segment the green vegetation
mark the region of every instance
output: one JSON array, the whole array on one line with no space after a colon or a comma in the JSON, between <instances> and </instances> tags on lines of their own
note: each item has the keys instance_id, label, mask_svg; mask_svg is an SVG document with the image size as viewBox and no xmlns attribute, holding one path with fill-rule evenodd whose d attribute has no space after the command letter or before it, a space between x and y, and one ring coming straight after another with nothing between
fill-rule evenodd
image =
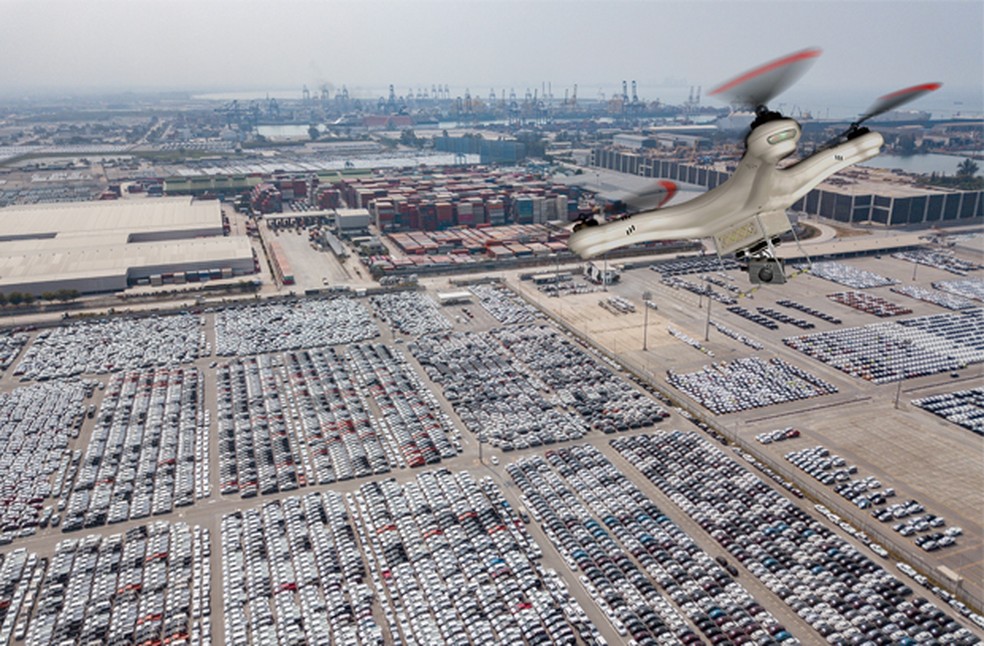
<instances>
[{"instance_id":1,"label":"green vegetation","mask_svg":"<svg viewBox=\"0 0 984 646\"><path fill-rule=\"evenodd\" d=\"M401 133L400 143L406 146L420 149L424 147L425 140L417 137L413 129L404 129Z\"/></svg>"},{"instance_id":2,"label":"green vegetation","mask_svg":"<svg viewBox=\"0 0 984 646\"><path fill-rule=\"evenodd\" d=\"M41 300L53 301L56 300L64 302L78 298L80 294L77 290L71 289L61 289L53 292L45 292L40 295Z\"/></svg>"},{"instance_id":3,"label":"green vegetation","mask_svg":"<svg viewBox=\"0 0 984 646\"><path fill-rule=\"evenodd\" d=\"M16 307L22 305L31 305L38 299L45 301L59 301L63 303L77 299L80 295L79 291L72 289L59 289L61 290L45 292L37 297L30 293L12 292L7 294L0 293L0 307L8 305Z\"/></svg>"},{"instance_id":4,"label":"green vegetation","mask_svg":"<svg viewBox=\"0 0 984 646\"><path fill-rule=\"evenodd\" d=\"M25 305L29 305L33 303L35 299L33 295L29 293L12 292L6 295L0 294L0 305L4 305L9 304L14 306Z\"/></svg>"},{"instance_id":5,"label":"green vegetation","mask_svg":"<svg viewBox=\"0 0 984 646\"><path fill-rule=\"evenodd\" d=\"M984 177L978 176L979 166L974 160L967 158L959 164L956 174L952 176L934 173L921 176L921 184L967 191L984 190Z\"/></svg>"}]
</instances>

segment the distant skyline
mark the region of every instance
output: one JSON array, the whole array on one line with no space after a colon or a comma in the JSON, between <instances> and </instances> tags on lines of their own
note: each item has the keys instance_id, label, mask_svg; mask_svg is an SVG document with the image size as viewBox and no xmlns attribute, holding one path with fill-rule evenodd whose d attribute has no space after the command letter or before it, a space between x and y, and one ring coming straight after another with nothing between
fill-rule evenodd
<instances>
[{"instance_id":1,"label":"distant skyline","mask_svg":"<svg viewBox=\"0 0 984 646\"><path fill-rule=\"evenodd\" d=\"M92 90L116 91L187 90L196 92L309 87L315 93L322 84L379 95L391 82L398 93L442 83L482 98L514 89L519 97L549 81L556 98L577 83L580 97L618 90L622 80L636 80L645 100L668 79L709 89L752 66L805 47L820 46L825 52L805 77L778 101L796 102L798 97L822 97L825 91L873 97L917 82L940 81L945 85L936 102L981 111L984 98L984 4L978 0L889 2L885 1L574 1L532 0L386 1L126 0L0 0L5 32L0 42L0 95L10 98L27 94Z\"/></svg>"}]
</instances>

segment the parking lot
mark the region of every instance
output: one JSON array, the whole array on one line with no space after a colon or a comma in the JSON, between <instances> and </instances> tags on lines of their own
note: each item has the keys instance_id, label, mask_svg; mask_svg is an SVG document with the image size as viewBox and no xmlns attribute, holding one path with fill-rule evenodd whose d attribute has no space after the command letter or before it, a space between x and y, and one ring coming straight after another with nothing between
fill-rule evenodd
<instances>
[{"instance_id":1,"label":"parking lot","mask_svg":"<svg viewBox=\"0 0 984 646\"><path fill-rule=\"evenodd\" d=\"M584 643L594 643L595 630L556 574L538 565L540 550L490 478L478 481L466 472L425 472L401 485L390 479L363 485L355 492L344 495L331 491L289 498L225 517L222 522L222 565L226 644L261 643L278 639L291 643L502 643L522 641L574 644L579 635Z\"/></svg>"},{"instance_id":2,"label":"parking lot","mask_svg":"<svg viewBox=\"0 0 984 646\"><path fill-rule=\"evenodd\" d=\"M786 338L893 324L904 338L968 345L958 324L978 314L890 292L891 286L864 288L914 310L887 323L826 298L844 286L809 274L743 295L745 276L734 270L678 277L728 296L778 326L771 330L732 312L705 291L659 282L659 274L642 266L602 292L547 296L525 280L470 287L475 303L437 307L436 292L448 290L446 278L425 279L426 292L379 301L345 298L248 305L174 317L159 314L142 328L127 318L24 333L10 348L11 365L0 380L3 482L0 580L12 582L0 592L1 628L45 644L62 630L106 643L145 640L232 643L309 641L313 643L568 642L680 641L817 643L824 633L857 636L885 630L919 640L946 634L961 640L972 623L941 595L958 587L936 568L943 564L961 578L966 599L980 598L984 566L980 509L984 503L979 436L909 402L972 389L982 376L979 360L889 384L855 377L784 344ZM668 381L668 374L696 374L714 364L716 372L751 366L740 379L746 386L768 366L780 366L784 389L797 377L830 392L795 401L763 401L753 408L717 415ZM685 462L718 446L688 420L695 413L708 418L749 457L808 495L804 500L763 490L730 448L712 461ZM858 468L845 481L827 485L783 456L819 444ZM844 262L902 285L911 284L912 264L905 260L864 258ZM107 599L94 593L115 553L124 556L127 593ZM858 487L876 480L897 495L862 509ZM925 510L883 523L870 512L914 500ZM953 545L927 551L914 540L960 526ZM954 274L920 265L917 286L928 291ZM764 444L754 436L794 425L801 435ZM749 556L743 560L714 535L719 522ZM932 580L892 577L895 560ZM891 560L867 552L859 533L884 546ZM661 483L647 442L660 437ZM616 297L636 307L606 311L597 302ZM820 503L840 520L830 525L812 507ZM655 398L645 388L649 379L673 399ZM643 306L642 292L650 291L656 308ZM633 382L618 364L627 365L642 379ZM759 534L775 542L756 551ZM208 609L222 608L223 616L212 623ZM793 320L807 320L816 327L805 332ZM679 427L687 449L674 448ZM914 533L893 529L904 520Z\"/></svg>"},{"instance_id":3,"label":"parking lot","mask_svg":"<svg viewBox=\"0 0 984 646\"><path fill-rule=\"evenodd\" d=\"M785 469L781 451L754 441L755 435L784 425L803 429L803 443L824 444L883 480L896 483L900 496L917 499L964 530L963 547L952 553L935 552L922 569L946 565L962 578L961 585L978 588L984 573L975 563L984 561L984 544L980 542L984 484L979 440L955 424L941 423L938 418L908 402L933 395L968 390L979 384L984 372L980 363L962 363L953 371L933 372L881 385L846 374L787 347L782 340L804 335L802 329L782 323L772 331L730 312L714 300L708 313L708 299L685 289L675 289L651 278L654 272L642 267L624 272L620 281L607 290L640 305L648 290L659 309L650 309L646 327L641 306L636 314L611 315L596 307L597 294L544 298L520 281L513 283L526 299L547 311L571 332L592 342L595 347L673 394L675 389L666 381L666 371L685 374L704 369L709 357L685 348L664 331L671 324L714 352L713 362L724 363L744 358L778 358L838 388L838 393L716 417L718 426L730 440L766 459L771 468ZM805 273L792 278L787 286L763 286L738 299L746 309L768 307L810 320L817 327L808 334L834 336L847 330L888 325L900 330L903 338L940 341L953 347L953 338L933 337L934 325L922 326L918 320L946 321L949 309L923 300L905 299L913 313L887 323L876 323L872 315L830 301L827 295L844 289L841 284ZM953 274L937 268L919 265L917 282L912 280L913 264L905 260L869 257L838 261L884 278L885 286L866 289L893 301L903 297L891 294L891 285L912 285L943 295L948 293L932 286L953 281ZM850 503L835 494L825 501L846 516L851 517ZM698 415L709 415L698 402L678 393L680 403ZM782 473L811 492L810 477L787 469ZM921 551L908 541L895 547L916 559ZM746 276L730 270L728 284L742 285ZM871 359L885 363L892 358L875 353ZM980 284L980 278L967 278L963 287ZM642 351L644 330L648 330L646 351ZM854 518L859 527L868 522L859 515ZM699 276L683 276L696 284ZM893 545L892 536L884 536L886 544ZM810 495L826 495L820 488Z\"/></svg>"},{"instance_id":4,"label":"parking lot","mask_svg":"<svg viewBox=\"0 0 984 646\"><path fill-rule=\"evenodd\" d=\"M184 507L205 496L208 488L208 444L202 407L203 389L198 371L193 369L173 368L116 373L109 381L98 417L71 488L58 503L58 511L64 510L63 532L168 513L175 507Z\"/></svg>"},{"instance_id":5,"label":"parking lot","mask_svg":"<svg viewBox=\"0 0 984 646\"><path fill-rule=\"evenodd\" d=\"M614 440L613 446L666 494L674 498L681 508L825 639L833 643L856 638L894 643L913 643L935 640L977 643L973 633L925 597L915 594L912 589L769 487L694 432L681 433L676 431Z\"/></svg>"}]
</instances>

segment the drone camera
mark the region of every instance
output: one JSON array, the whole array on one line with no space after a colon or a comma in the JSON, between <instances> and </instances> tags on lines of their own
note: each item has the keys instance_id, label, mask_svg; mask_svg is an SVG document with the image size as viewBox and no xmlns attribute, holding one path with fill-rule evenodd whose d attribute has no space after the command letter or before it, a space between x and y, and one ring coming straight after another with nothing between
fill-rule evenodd
<instances>
[{"instance_id":1,"label":"drone camera","mask_svg":"<svg viewBox=\"0 0 984 646\"><path fill-rule=\"evenodd\" d=\"M786 278L781 260L776 259L768 259L754 260L749 263L748 271L750 282L754 284L786 284Z\"/></svg>"}]
</instances>

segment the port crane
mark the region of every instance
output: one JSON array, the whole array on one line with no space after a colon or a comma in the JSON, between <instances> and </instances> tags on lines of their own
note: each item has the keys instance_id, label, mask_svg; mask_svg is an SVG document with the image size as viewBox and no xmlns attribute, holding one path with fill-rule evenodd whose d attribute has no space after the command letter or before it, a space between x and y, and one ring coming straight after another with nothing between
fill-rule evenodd
<instances>
[{"instance_id":1,"label":"port crane","mask_svg":"<svg viewBox=\"0 0 984 646\"><path fill-rule=\"evenodd\" d=\"M803 130L796 121L768 108L766 104L798 80L821 53L820 49L810 48L779 58L738 76L714 89L710 94L726 99L733 105L754 109L755 118L745 139L745 151L733 175L718 187L682 204L644 211L606 223L594 215L576 223L568 244L572 251L586 259L632 244L657 240L712 238L719 256L734 253L737 258L747 261L749 278L754 283L785 283L786 275L774 252L781 236L793 229L785 211L824 180L843 169L876 156L885 142L881 135L862 126L865 121L939 88L940 83L924 83L882 96L862 115L845 130L807 157L780 169L777 165L796 151Z\"/></svg>"}]
</instances>

